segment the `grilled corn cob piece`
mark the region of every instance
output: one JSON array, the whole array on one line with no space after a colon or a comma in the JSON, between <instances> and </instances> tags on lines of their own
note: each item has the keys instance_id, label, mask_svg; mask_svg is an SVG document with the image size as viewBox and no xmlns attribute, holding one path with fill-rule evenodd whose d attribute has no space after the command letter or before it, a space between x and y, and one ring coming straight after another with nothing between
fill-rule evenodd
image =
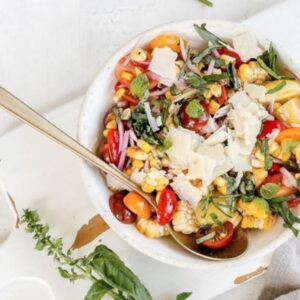
<instances>
[{"instance_id":1,"label":"grilled corn cob piece","mask_svg":"<svg viewBox=\"0 0 300 300\"><path fill-rule=\"evenodd\" d=\"M245 215L249 215L253 216L258 219L266 219L268 216L269 210L269 206L267 201L261 198L257 198L259 197L255 198L250 202L245 202L241 200L238 203L238 209Z\"/></svg>"},{"instance_id":2,"label":"grilled corn cob piece","mask_svg":"<svg viewBox=\"0 0 300 300\"><path fill-rule=\"evenodd\" d=\"M177 210L176 211L173 217L172 224L173 222L173 229L178 232L181 232L185 234L190 234L195 232L198 230L198 226L195 213L192 207L188 201L184 200L178 202Z\"/></svg>"},{"instance_id":3,"label":"grilled corn cob piece","mask_svg":"<svg viewBox=\"0 0 300 300\"><path fill-rule=\"evenodd\" d=\"M147 220L142 218L138 220L135 226L136 226L137 230L149 238L158 238L169 235L169 233L166 226L159 225L155 220L150 220L152 219Z\"/></svg>"},{"instance_id":4,"label":"grilled corn cob piece","mask_svg":"<svg viewBox=\"0 0 300 300\"><path fill-rule=\"evenodd\" d=\"M263 69L262 69L256 61L250 61L249 63L245 64L243 64L239 67L238 74L239 79L243 82L261 84L267 79L268 75L268 73Z\"/></svg>"},{"instance_id":5,"label":"grilled corn cob piece","mask_svg":"<svg viewBox=\"0 0 300 300\"><path fill-rule=\"evenodd\" d=\"M266 95L263 101L263 102L268 103L273 99L277 102L283 103L287 101L289 99L300 95L300 84L298 81L294 80L288 80L284 79L286 80L278 80L271 81L265 84L266 90ZM285 85L279 90L276 92L269 94L268 93L270 90L276 87L281 84L282 84L283 81L285 81Z\"/></svg>"},{"instance_id":6,"label":"grilled corn cob piece","mask_svg":"<svg viewBox=\"0 0 300 300\"><path fill-rule=\"evenodd\" d=\"M226 195L227 191L227 181L223 178L219 176L219 177L216 178L213 183L216 185L217 189L221 194Z\"/></svg>"},{"instance_id":7,"label":"grilled corn cob piece","mask_svg":"<svg viewBox=\"0 0 300 300\"><path fill-rule=\"evenodd\" d=\"M267 230L271 228L274 224L276 220L276 215L275 215L271 213L264 219L260 219L256 218L253 216L244 216L240 224L241 228L246 229L248 228L253 229Z\"/></svg>"},{"instance_id":8,"label":"grilled corn cob piece","mask_svg":"<svg viewBox=\"0 0 300 300\"><path fill-rule=\"evenodd\" d=\"M260 168L253 168L252 171L255 183L256 186L260 186L264 181L265 179L268 175L268 171L264 170L266 169Z\"/></svg>"}]
</instances>

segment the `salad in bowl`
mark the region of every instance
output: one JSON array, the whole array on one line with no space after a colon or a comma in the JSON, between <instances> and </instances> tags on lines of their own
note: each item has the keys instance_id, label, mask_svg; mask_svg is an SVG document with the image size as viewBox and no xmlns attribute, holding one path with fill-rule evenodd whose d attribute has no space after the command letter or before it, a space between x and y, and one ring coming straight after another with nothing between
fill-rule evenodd
<instances>
[{"instance_id":1,"label":"salad in bowl","mask_svg":"<svg viewBox=\"0 0 300 300\"><path fill-rule=\"evenodd\" d=\"M123 172L141 187L142 191L153 195L157 204L156 213L144 199L135 192L129 191L110 176L106 175L106 184L112 192L107 205L115 219L127 226L132 223L141 235L158 239L169 235L167 224L171 224L174 230L187 235L193 235L198 245L212 251L221 249L230 244L237 227L265 234L280 222L297 236L299 219L296 212L300 199L300 84L292 73L277 62L277 54L271 43L266 50L251 32L240 32L230 39L222 38L207 28L205 23L193 25L197 38L189 40L186 36L175 33L159 33L139 46L131 46L114 66L114 90L109 97L110 105L103 119L97 150L97 155Z\"/></svg>"}]
</instances>

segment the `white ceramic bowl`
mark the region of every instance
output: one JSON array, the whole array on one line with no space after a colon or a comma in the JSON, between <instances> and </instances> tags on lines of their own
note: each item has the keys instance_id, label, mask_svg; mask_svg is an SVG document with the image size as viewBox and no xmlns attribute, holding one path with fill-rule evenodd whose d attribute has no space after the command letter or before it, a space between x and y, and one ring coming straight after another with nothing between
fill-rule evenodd
<instances>
[{"instance_id":1,"label":"white ceramic bowl","mask_svg":"<svg viewBox=\"0 0 300 300\"><path fill-rule=\"evenodd\" d=\"M269 231L265 232L252 232L249 234L250 242L249 248L243 256L234 260L215 262L201 259L181 249L171 238L155 239L149 239L145 237L136 230L134 226L121 224L113 215L110 210L108 202L109 193L104 180L99 171L83 161L82 168L84 180L92 202L108 225L125 241L138 250L151 257L162 262L175 266L194 269L208 269L223 268L230 265L244 262L246 261L271 252L283 243L292 235L290 231L282 227L282 222L278 221L276 225ZM111 101L115 80L114 75L114 69L119 59L129 52L135 46L144 44L156 35L160 33L177 33L198 45L203 43L193 28L193 24L207 23L207 28L222 38L230 40L233 36L250 30L239 24L232 23L221 21L191 20L182 22L169 24L153 29L141 34L129 42L116 52L101 69L89 90L81 110L78 131L78 136L80 143L90 149L94 149L95 145L101 136L103 119L107 111L112 104ZM298 65L289 58L276 44L276 48L280 55L280 59L282 64L289 66L290 70L296 72L296 68L300 69ZM270 42L258 34L254 33L262 47L268 48Z\"/></svg>"}]
</instances>

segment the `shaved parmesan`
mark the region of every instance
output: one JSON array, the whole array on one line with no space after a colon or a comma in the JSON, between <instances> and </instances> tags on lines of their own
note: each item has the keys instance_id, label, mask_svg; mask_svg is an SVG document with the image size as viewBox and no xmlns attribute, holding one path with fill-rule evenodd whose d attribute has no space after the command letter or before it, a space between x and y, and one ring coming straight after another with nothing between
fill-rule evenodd
<instances>
[{"instance_id":1,"label":"shaved parmesan","mask_svg":"<svg viewBox=\"0 0 300 300\"><path fill-rule=\"evenodd\" d=\"M173 182L170 184L173 189L180 199L181 200L185 200L189 201L192 206L196 208L197 204L202 197L202 193L200 189L192 185L188 179L182 174L174 178Z\"/></svg>"},{"instance_id":2,"label":"shaved parmesan","mask_svg":"<svg viewBox=\"0 0 300 300\"><path fill-rule=\"evenodd\" d=\"M207 138L202 144L205 145L210 146L223 143L223 142L227 140L227 136L228 136L225 125L221 127Z\"/></svg>"},{"instance_id":3,"label":"shaved parmesan","mask_svg":"<svg viewBox=\"0 0 300 300\"><path fill-rule=\"evenodd\" d=\"M253 84L245 83L244 85L244 89L247 94L248 94L250 98L257 100L261 102L265 97L266 92L266 88L264 86Z\"/></svg>"},{"instance_id":4,"label":"shaved parmesan","mask_svg":"<svg viewBox=\"0 0 300 300\"><path fill-rule=\"evenodd\" d=\"M201 137L194 132L181 127L177 127L179 128L174 128L169 131L167 137L172 143L172 145L166 152L170 159L172 167L176 167L187 168L189 165L189 159L190 153L194 151L194 150L201 142Z\"/></svg>"},{"instance_id":5,"label":"shaved parmesan","mask_svg":"<svg viewBox=\"0 0 300 300\"><path fill-rule=\"evenodd\" d=\"M248 32L247 32L234 37L232 41L234 49L237 51L243 61L245 62L252 58L256 58L258 56L262 54L262 49L259 47L256 39L255 36Z\"/></svg>"},{"instance_id":6,"label":"shaved parmesan","mask_svg":"<svg viewBox=\"0 0 300 300\"><path fill-rule=\"evenodd\" d=\"M176 66L175 63L177 57L177 53L173 51L169 48L167 47L163 47L165 48L155 48L152 55L152 59L150 64L149 66L149 70L161 77L165 79L169 82L169 81L173 82L177 80L176 70Z\"/></svg>"}]
</instances>

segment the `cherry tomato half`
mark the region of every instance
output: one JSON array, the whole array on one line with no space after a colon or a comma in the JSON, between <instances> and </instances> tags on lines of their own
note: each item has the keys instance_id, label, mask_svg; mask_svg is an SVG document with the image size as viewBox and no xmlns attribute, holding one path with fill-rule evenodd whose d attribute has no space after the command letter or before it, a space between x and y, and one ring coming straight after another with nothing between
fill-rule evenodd
<instances>
[{"instance_id":1,"label":"cherry tomato half","mask_svg":"<svg viewBox=\"0 0 300 300\"><path fill-rule=\"evenodd\" d=\"M225 101L226 103L228 97L227 93L227 89L225 85L222 84L221 87L221 96L217 98L218 103L221 105L225 104Z\"/></svg>"},{"instance_id":2,"label":"cherry tomato half","mask_svg":"<svg viewBox=\"0 0 300 300\"><path fill-rule=\"evenodd\" d=\"M275 129L279 129L281 132L284 128L285 130L285 127L283 123L277 120L268 120L264 122L263 121L262 129L260 133L257 137L259 139L263 139Z\"/></svg>"},{"instance_id":3,"label":"cherry tomato half","mask_svg":"<svg viewBox=\"0 0 300 300\"><path fill-rule=\"evenodd\" d=\"M177 198L175 192L171 189L167 187L161 191L160 196L158 201L157 212L157 220L158 224L163 225L167 224L171 221L173 214L176 209L177 205Z\"/></svg>"},{"instance_id":4,"label":"cherry tomato half","mask_svg":"<svg viewBox=\"0 0 300 300\"><path fill-rule=\"evenodd\" d=\"M117 165L119 160L119 136L118 129L109 129L107 136L108 147L109 151L110 162L114 164L115 165Z\"/></svg>"},{"instance_id":5,"label":"cherry tomato half","mask_svg":"<svg viewBox=\"0 0 300 300\"><path fill-rule=\"evenodd\" d=\"M264 184L270 183L274 183L278 184L282 182L283 178L283 175L279 172L275 172L277 173L270 174L267 176L263 183Z\"/></svg>"},{"instance_id":6,"label":"cherry tomato half","mask_svg":"<svg viewBox=\"0 0 300 300\"><path fill-rule=\"evenodd\" d=\"M152 40L150 41L149 46L151 49L152 50L155 48L161 48L168 47L174 51L178 53L180 52L180 38L178 35L168 34L161 34L157 36Z\"/></svg>"},{"instance_id":7,"label":"cherry tomato half","mask_svg":"<svg viewBox=\"0 0 300 300\"><path fill-rule=\"evenodd\" d=\"M138 100L132 97L126 93L123 95L122 96L122 100L127 102L129 104L135 106L138 104Z\"/></svg>"},{"instance_id":8,"label":"cherry tomato half","mask_svg":"<svg viewBox=\"0 0 300 300\"><path fill-rule=\"evenodd\" d=\"M118 63L115 70L115 74L117 81L125 87L129 88L132 80L136 75L136 72L138 68L139 72L144 72L144 70L142 67L134 65L130 60L125 66L126 59L127 60L129 59L125 56L126 57L121 58ZM122 75L123 72L126 72L131 74L132 75L132 79L130 80L123 78Z\"/></svg>"},{"instance_id":9,"label":"cherry tomato half","mask_svg":"<svg viewBox=\"0 0 300 300\"><path fill-rule=\"evenodd\" d=\"M208 110L206 105L200 104L202 106L203 110L203 114L201 117L197 118L193 118L188 115L186 111L186 108L188 104L186 101L181 107L179 111L179 115L182 126L188 129L197 132L198 134L201 130L206 124L208 120L208 115L207 110Z\"/></svg>"},{"instance_id":10,"label":"cherry tomato half","mask_svg":"<svg viewBox=\"0 0 300 300\"><path fill-rule=\"evenodd\" d=\"M137 216L125 206L123 200L126 195L127 192L118 192L113 194L112 194L109 199L109 205L111 210L113 214L118 220L124 224L131 224L135 222Z\"/></svg>"},{"instance_id":11,"label":"cherry tomato half","mask_svg":"<svg viewBox=\"0 0 300 300\"><path fill-rule=\"evenodd\" d=\"M221 227L216 227L206 231L204 235L203 232L201 232L196 234L197 238L207 234L211 232L215 231L216 233L215 237L200 244L200 246L202 246L209 249L216 250L221 249L228 245L231 241L233 237L234 233L234 227L232 223L230 222L225 222L224 224L225 234L223 237L223 228Z\"/></svg>"},{"instance_id":12,"label":"cherry tomato half","mask_svg":"<svg viewBox=\"0 0 300 300\"><path fill-rule=\"evenodd\" d=\"M239 54L224 47L225 48L218 49L219 54L224 55L226 55L231 57L235 59L235 67L237 68L243 63L239 55Z\"/></svg>"},{"instance_id":13,"label":"cherry tomato half","mask_svg":"<svg viewBox=\"0 0 300 300\"><path fill-rule=\"evenodd\" d=\"M277 163L273 163L271 168L269 172L272 174L276 173L280 172L279 171L282 166L282 165Z\"/></svg>"},{"instance_id":14,"label":"cherry tomato half","mask_svg":"<svg viewBox=\"0 0 300 300\"><path fill-rule=\"evenodd\" d=\"M299 205L300 203L300 197L297 197L297 198L290 200L287 202L289 208L293 208Z\"/></svg>"}]
</instances>

